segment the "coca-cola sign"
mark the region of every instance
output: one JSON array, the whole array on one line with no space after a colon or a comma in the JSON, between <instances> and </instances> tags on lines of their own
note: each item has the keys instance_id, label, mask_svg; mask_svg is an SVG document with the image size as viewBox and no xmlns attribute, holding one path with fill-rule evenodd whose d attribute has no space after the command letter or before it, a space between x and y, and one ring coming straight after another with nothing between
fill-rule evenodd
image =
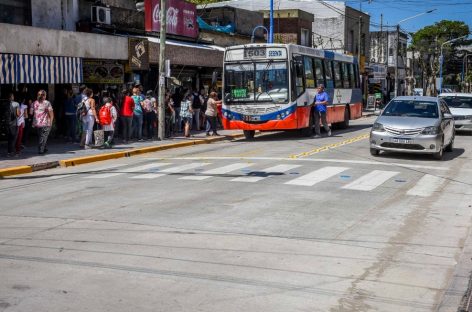
<instances>
[{"instance_id":1,"label":"coca-cola sign","mask_svg":"<svg viewBox=\"0 0 472 312\"><path fill-rule=\"evenodd\" d=\"M195 38L198 36L198 25L196 19L196 6L197 5L180 0L168 0L166 5L167 15L166 13L167 33L170 34ZM146 31L160 32L160 0L145 0L145 25Z\"/></svg>"}]
</instances>

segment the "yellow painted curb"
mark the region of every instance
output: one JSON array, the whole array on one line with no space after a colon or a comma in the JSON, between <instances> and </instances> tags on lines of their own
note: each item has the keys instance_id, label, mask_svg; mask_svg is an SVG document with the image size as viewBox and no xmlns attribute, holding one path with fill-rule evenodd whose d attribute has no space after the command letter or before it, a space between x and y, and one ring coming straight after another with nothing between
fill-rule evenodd
<instances>
[{"instance_id":1,"label":"yellow painted curb","mask_svg":"<svg viewBox=\"0 0 472 312\"><path fill-rule=\"evenodd\" d=\"M182 147L186 147L194 145L207 144L214 142L221 141L228 139L235 139L240 138L245 136L242 134L237 134L233 135L229 135L218 137L211 138L207 139L198 139L190 141L175 143L164 145L152 146L140 148L119 152L95 155L88 156L68 159L59 161L60 166L67 167L84 164L106 160L115 159L143 154L177 148Z\"/></svg>"},{"instance_id":2,"label":"yellow painted curb","mask_svg":"<svg viewBox=\"0 0 472 312\"><path fill-rule=\"evenodd\" d=\"M24 174L33 172L33 170L31 166L19 166L17 167L13 167L2 169L0 169L0 177L12 176L13 175Z\"/></svg>"}]
</instances>

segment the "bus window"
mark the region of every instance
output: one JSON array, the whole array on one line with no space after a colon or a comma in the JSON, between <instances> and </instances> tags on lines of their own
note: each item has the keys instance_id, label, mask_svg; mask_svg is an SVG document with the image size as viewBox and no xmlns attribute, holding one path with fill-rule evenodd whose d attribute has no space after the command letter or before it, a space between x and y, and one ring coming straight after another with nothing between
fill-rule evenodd
<instances>
[{"instance_id":1,"label":"bus window","mask_svg":"<svg viewBox=\"0 0 472 312\"><path fill-rule=\"evenodd\" d=\"M326 85L324 77L324 73L323 62L321 59L315 58L313 62L315 69L315 73L316 81L317 85L324 84L322 85Z\"/></svg>"},{"instance_id":2,"label":"bus window","mask_svg":"<svg viewBox=\"0 0 472 312\"><path fill-rule=\"evenodd\" d=\"M313 63L312 58L305 56L304 57L304 65L306 84L306 88L315 88L315 78L313 72Z\"/></svg>"},{"instance_id":3,"label":"bus window","mask_svg":"<svg viewBox=\"0 0 472 312\"><path fill-rule=\"evenodd\" d=\"M347 63L341 63L342 65L343 84L343 87L347 89L351 87L350 84L349 72L348 70L349 64Z\"/></svg>"},{"instance_id":4,"label":"bus window","mask_svg":"<svg viewBox=\"0 0 472 312\"><path fill-rule=\"evenodd\" d=\"M305 91L304 80L304 70L303 57L301 56L294 56L293 59L293 79L295 88L294 93L297 96L294 98L298 98Z\"/></svg>"},{"instance_id":5,"label":"bus window","mask_svg":"<svg viewBox=\"0 0 472 312\"><path fill-rule=\"evenodd\" d=\"M342 63L335 61L333 61L334 74L335 88L343 88L342 75L341 69Z\"/></svg>"},{"instance_id":6,"label":"bus window","mask_svg":"<svg viewBox=\"0 0 472 312\"><path fill-rule=\"evenodd\" d=\"M349 62L348 67L349 72L350 84L351 88L356 88L355 74L354 69L354 64L350 63Z\"/></svg>"},{"instance_id":7,"label":"bus window","mask_svg":"<svg viewBox=\"0 0 472 312\"><path fill-rule=\"evenodd\" d=\"M333 77L332 65L332 61L324 60L324 70L326 81L326 88L334 88Z\"/></svg>"}]
</instances>

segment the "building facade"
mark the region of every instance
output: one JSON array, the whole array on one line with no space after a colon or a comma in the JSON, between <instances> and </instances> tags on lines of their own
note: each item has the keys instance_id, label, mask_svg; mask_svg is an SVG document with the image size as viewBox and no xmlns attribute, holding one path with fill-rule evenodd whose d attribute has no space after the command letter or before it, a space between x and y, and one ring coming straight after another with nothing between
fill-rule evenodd
<instances>
[{"instance_id":1,"label":"building facade","mask_svg":"<svg viewBox=\"0 0 472 312\"><path fill-rule=\"evenodd\" d=\"M311 13L296 9L290 10L291 9L277 10L274 13L274 43L296 44L311 47L313 46L313 34L312 27L314 19L314 15ZM264 26L269 28L270 24L270 11L264 10L262 12L264 16Z\"/></svg>"}]
</instances>

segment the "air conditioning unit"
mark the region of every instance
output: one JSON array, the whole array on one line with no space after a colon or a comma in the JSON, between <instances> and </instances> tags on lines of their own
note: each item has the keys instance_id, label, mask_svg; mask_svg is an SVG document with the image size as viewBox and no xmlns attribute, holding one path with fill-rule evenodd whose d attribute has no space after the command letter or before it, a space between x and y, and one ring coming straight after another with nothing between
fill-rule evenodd
<instances>
[{"instance_id":1,"label":"air conditioning unit","mask_svg":"<svg viewBox=\"0 0 472 312\"><path fill-rule=\"evenodd\" d=\"M111 13L110 8L101 6L92 6L91 9L91 19L92 23L105 24L110 25L111 23Z\"/></svg>"}]
</instances>

